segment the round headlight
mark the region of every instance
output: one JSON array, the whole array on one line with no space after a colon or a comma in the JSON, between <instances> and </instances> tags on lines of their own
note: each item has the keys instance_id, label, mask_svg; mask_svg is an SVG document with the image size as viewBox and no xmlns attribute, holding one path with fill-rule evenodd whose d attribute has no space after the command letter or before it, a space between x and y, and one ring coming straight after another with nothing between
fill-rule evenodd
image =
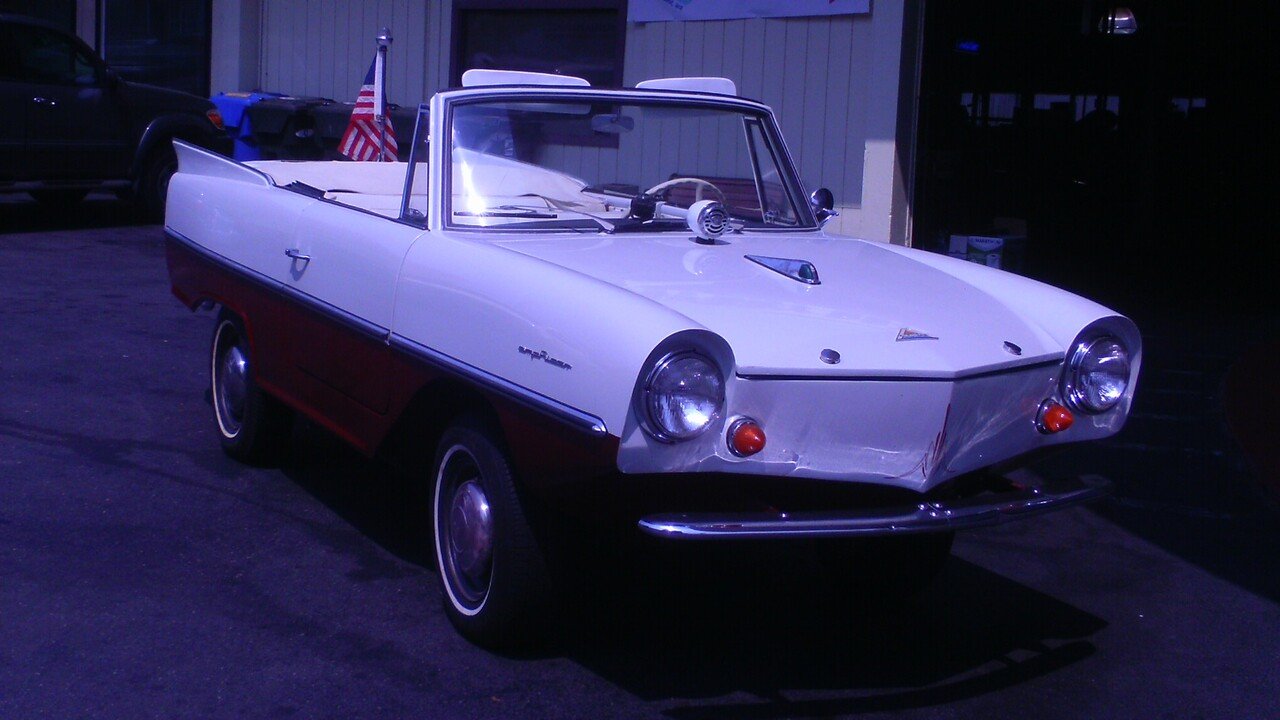
<instances>
[{"instance_id":1,"label":"round headlight","mask_svg":"<svg viewBox=\"0 0 1280 720\"><path fill-rule=\"evenodd\" d=\"M724 399L724 382L718 369L714 363L696 354L684 353L669 356L659 363L646 381L642 400L647 429L658 439L669 441L686 440L696 437L706 430L720 414Z\"/></svg>"},{"instance_id":2,"label":"round headlight","mask_svg":"<svg viewBox=\"0 0 1280 720\"><path fill-rule=\"evenodd\" d=\"M1073 409L1094 414L1104 412L1114 407L1124 395L1130 379L1130 360L1128 351L1118 339L1112 336L1103 336L1091 340L1078 342L1069 360L1064 374L1062 392L1063 398Z\"/></svg>"}]
</instances>

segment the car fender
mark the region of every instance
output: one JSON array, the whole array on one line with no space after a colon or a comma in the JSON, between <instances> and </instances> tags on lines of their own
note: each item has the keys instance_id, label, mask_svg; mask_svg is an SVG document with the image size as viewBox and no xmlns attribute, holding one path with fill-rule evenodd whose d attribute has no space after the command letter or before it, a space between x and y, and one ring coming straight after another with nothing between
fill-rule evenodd
<instances>
[{"instance_id":1,"label":"car fender","mask_svg":"<svg viewBox=\"0 0 1280 720\"><path fill-rule=\"evenodd\" d=\"M175 139L180 139L203 148L216 152L225 152L231 141L222 133L217 131L207 119L203 119L187 114L165 114L152 119L142 133L130 171L130 178L137 178L146 166L147 162L161 145L171 143Z\"/></svg>"},{"instance_id":2,"label":"car fender","mask_svg":"<svg viewBox=\"0 0 1280 720\"><path fill-rule=\"evenodd\" d=\"M573 412L598 419L606 433L619 437L629 417L634 386L656 346L679 332L706 329L678 312L613 284L458 233L432 233L410 249L401 272L392 327L395 338L477 371L475 380L510 383L512 392L525 393L531 404L559 405L571 417Z\"/></svg>"}]
</instances>

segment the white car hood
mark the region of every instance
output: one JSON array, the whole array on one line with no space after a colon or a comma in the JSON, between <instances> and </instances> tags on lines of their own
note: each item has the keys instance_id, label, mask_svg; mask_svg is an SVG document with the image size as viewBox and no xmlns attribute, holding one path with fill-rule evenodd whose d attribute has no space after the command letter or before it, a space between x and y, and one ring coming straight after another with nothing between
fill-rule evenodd
<instances>
[{"instance_id":1,"label":"white car hood","mask_svg":"<svg viewBox=\"0 0 1280 720\"><path fill-rule=\"evenodd\" d=\"M503 247L597 278L664 305L724 338L732 346L739 375L814 377L901 377L954 378L1059 359L1078 331L1088 322L1114 313L1090 301L1025 278L931 253L818 233L747 233L726 236L716 245L697 244L688 234L666 233L500 240ZM808 261L816 267L821 284L807 285L746 259L747 254ZM840 353L840 363L827 365L818 358L826 348ZM613 307L584 307L583 312L609 313ZM625 312L618 308L620 322L626 322Z\"/></svg>"}]
</instances>

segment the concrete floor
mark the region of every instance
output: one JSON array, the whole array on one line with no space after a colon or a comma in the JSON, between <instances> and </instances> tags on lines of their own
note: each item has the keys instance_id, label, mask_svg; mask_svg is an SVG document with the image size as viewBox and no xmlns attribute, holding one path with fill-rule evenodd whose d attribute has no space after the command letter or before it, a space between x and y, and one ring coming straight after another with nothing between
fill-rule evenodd
<instances>
[{"instance_id":1,"label":"concrete floor","mask_svg":"<svg viewBox=\"0 0 1280 720\"><path fill-rule=\"evenodd\" d=\"M476 649L457 637L443 614L412 487L311 426L297 428L289 457L281 468L241 467L219 451L205 389L210 316L190 314L169 296L159 227L134 227L119 204L97 197L68 213L46 214L30 203L0 202L0 587L0 717L596 718L1023 717L1273 717L1280 686L1280 513L1225 430L1218 404L1222 375L1257 318L1201 319L1134 312L1147 337L1147 362L1132 423L1115 440L1076 449L1036 468L1040 472L1088 472L1112 478L1119 492L1109 500L1031 521L960 535L952 565L924 597L892 611L852 611L829 598L817 566L772 551L668 548L644 556L619 548L610 568L574 583L561 641L538 655L499 656Z\"/></svg>"}]
</instances>

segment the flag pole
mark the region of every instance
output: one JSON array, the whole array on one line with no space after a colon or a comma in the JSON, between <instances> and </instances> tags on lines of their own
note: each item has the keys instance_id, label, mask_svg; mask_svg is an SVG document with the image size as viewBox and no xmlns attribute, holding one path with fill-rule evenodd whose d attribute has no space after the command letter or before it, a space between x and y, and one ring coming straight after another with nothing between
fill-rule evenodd
<instances>
[{"instance_id":1,"label":"flag pole","mask_svg":"<svg viewBox=\"0 0 1280 720\"><path fill-rule=\"evenodd\" d=\"M389 120L386 114L386 58L388 49L393 40L389 28L384 27L376 38L377 46L377 66L375 74L375 120L379 127L379 161L384 161L386 157L386 125Z\"/></svg>"}]
</instances>

